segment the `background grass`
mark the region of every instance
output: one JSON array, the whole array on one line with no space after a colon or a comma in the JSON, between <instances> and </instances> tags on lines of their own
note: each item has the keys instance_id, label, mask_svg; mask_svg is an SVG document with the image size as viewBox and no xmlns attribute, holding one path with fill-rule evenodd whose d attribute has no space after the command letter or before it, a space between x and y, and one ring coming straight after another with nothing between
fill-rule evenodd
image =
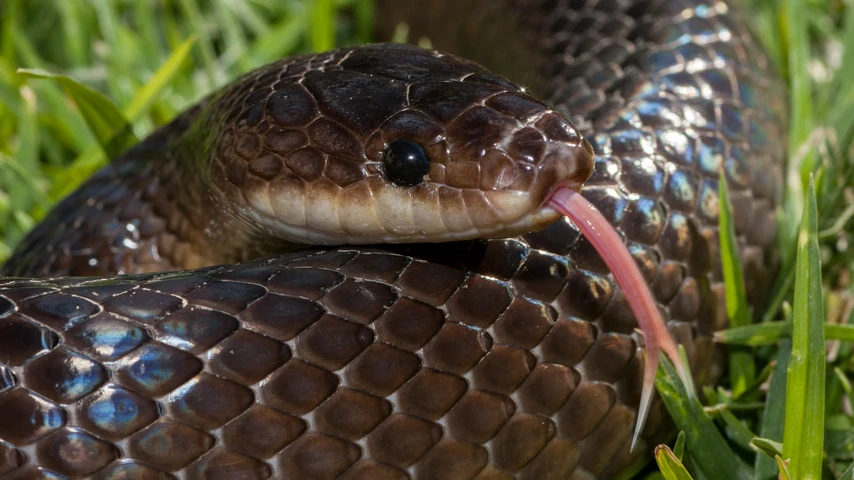
<instances>
[{"instance_id":1,"label":"background grass","mask_svg":"<svg viewBox=\"0 0 854 480\"><path fill-rule=\"evenodd\" d=\"M854 134L854 15L853 0L741 0L741 5L789 86L789 161L778 245L783 265L766 303L754 311L745 311L743 287L734 282L728 289L728 309L738 327L720 334L718 340L732 344L731 373L721 386L701 392L702 403L690 401L667 367L659 373L658 388L685 437L672 451L664 447L655 452L662 472L649 465L652 455L632 467L625 476L686 478L683 463L694 478L720 478L722 466L731 477L775 479L787 459L790 478L854 478L854 417L851 407L854 327L850 325L854 302L850 274L854 261L851 236L854 231L854 171L851 151ZM103 140L120 132L125 118L129 127L115 148L140 138L212 90L245 71L284 56L371 40L371 0L162 0L153 2L130 0L6 0L0 3L0 261L9 255L18 240L51 205L107 161ZM53 80L18 74L18 68L41 69L75 78L93 90L87 91ZM722 237L727 275L739 275L737 257L727 253L728 229ZM115 114L121 121L98 123L99 112ZM101 92L117 106L103 107Z\"/></svg>"},{"instance_id":2,"label":"background grass","mask_svg":"<svg viewBox=\"0 0 854 480\"><path fill-rule=\"evenodd\" d=\"M19 239L50 206L107 161L86 121L60 85L52 81L28 79L16 73L18 68L42 69L65 74L106 95L130 121L135 137L142 137L209 92L250 69L288 55L329 49L336 45L370 41L372 4L365 0L253 0L237 2L228 0L174 0L152 1L118 0L5 0L0 3L0 261L8 256ZM177 49L195 38L188 60L179 63L165 84L158 75Z\"/></svg>"}]
</instances>

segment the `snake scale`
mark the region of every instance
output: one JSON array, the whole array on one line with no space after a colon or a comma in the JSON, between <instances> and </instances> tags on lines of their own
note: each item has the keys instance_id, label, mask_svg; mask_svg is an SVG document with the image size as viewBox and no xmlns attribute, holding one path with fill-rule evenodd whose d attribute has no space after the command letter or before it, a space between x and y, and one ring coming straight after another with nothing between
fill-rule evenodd
<instances>
[{"instance_id":1,"label":"snake scale","mask_svg":"<svg viewBox=\"0 0 854 480\"><path fill-rule=\"evenodd\" d=\"M783 91L766 58L730 5L714 0L438 0L420 3L385 1L378 6L380 31L407 19L412 39L427 35L438 49L480 62L497 75L459 58L401 45L358 47L283 60L247 74L184 113L117 159L54 209L4 266L0 287L0 478L195 479L400 479L607 478L672 430L663 407L655 400L639 449L630 450L644 360L635 320L624 295L591 245L570 221L540 208L556 182L584 183L582 192L619 231L658 301L673 336L687 347L696 381L710 383L721 375L723 360L710 335L726 325L717 242L719 174L728 180L750 299L758 298L774 269L775 210L781 197ZM418 159L430 158L399 171L394 163ZM294 242L349 246L296 248ZM435 244L439 230L452 242Z\"/></svg>"}]
</instances>

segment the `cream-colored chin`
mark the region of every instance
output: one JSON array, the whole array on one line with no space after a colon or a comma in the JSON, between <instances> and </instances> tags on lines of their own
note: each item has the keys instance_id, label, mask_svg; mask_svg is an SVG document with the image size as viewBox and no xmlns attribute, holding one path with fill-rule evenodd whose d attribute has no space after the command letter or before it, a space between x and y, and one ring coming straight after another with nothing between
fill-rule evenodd
<instances>
[{"instance_id":1,"label":"cream-colored chin","mask_svg":"<svg viewBox=\"0 0 854 480\"><path fill-rule=\"evenodd\" d=\"M487 192L491 222L478 221L479 225L469 219L474 213L462 205L435 205L425 211L410 213L403 222L390 222L388 218L379 219L376 215L360 216L364 222L348 221L346 228L341 225L295 225L285 220L273 219L257 212L250 212L258 222L264 224L282 240L303 244L330 245L396 243L436 243L483 238L503 238L515 236L542 229L562 216L549 206L533 207L528 197L516 192ZM424 219L432 218L439 221L421 223L414 218L419 216ZM448 227L455 219L457 223L456 228ZM460 222L459 218L469 218L464 222ZM446 223L441 220L451 220ZM284 216L285 219L294 217Z\"/></svg>"}]
</instances>

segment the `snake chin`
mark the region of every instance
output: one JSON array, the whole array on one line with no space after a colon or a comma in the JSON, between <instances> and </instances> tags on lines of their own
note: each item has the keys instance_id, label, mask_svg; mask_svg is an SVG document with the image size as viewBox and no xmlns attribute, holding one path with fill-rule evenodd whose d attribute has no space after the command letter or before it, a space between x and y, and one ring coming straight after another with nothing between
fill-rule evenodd
<instances>
[{"instance_id":1,"label":"snake chin","mask_svg":"<svg viewBox=\"0 0 854 480\"><path fill-rule=\"evenodd\" d=\"M486 200L499 209L504 207L508 211L524 210L525 213L510 221L483 227L473 227L463 230L455 231L447 230L441 234L416 230L403 233L399 231L386 231L382 233L368 235L349 232L332 233L309 228L304 225L296 225L283 221L271 224L270 219L252 212L248 212L258 223L267 222L271 233L282 240L298 244L331 246L336 245L366 245L384 243L440 243L485 238L507 238L541 230L563 216L548 205L543 205L531 211L531 200L528 196L519 192L484 192Z\"/></svg>"}]
</instances>

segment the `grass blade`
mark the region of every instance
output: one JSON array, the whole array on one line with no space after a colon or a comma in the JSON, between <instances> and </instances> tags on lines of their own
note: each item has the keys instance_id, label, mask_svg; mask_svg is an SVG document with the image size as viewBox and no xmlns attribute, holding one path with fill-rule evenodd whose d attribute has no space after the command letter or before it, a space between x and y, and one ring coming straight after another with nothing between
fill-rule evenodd
<instances>
[{"instance_id":1,"label":"grass blade","mask_svg":"<svg viewBox=\"0 0 854 480\"><path fill-rule=\"evenodd\" d=\"M809 61L810 51L808 34L806 22L806 3L802 0L785 0L783 9L786 39L788 43L788 70L791 94L789 140L789 151L791 155L800 150L809 137L814 125L812 90L812 84L809 74ZM806 180L806 174L814 170L813 162L815 157L812 153L808 153L801 158L800 172L802 180Z\"/></svg>"},{"instance_id":2,"label":"grass blade","mask_svg":"<svg viewBox=\"0 0 854 480\"><path fill-rule=\"evenodd\" d=\"M719 408L715 411L720 417L724 424L725 433L730 440L732 444L738 445L746 449L750 448L751 441L758 437L752 432L726 408Z\"/></svg>"},{"instance_id":3,"label":"grass blade","mask_svg":"<svg viewBox=\"0 0 854 480\"><path fill-rule=\"evenodd\" d=\"M666 480L693 480L691 476L677 457L667 445L660 445L655 448L655 458L661 472Z\"/></svg>"},{"instance_id":4,"label":"grass blade","mask_svg":"<svg viewBox=\"0 0 854 480\"><path fill-rule=\"evenodd\" d=\"M89 49L84 40L86 37L81 30L81 26L79 20L78 5L74 2L61 2L56 2L61 19L63 40L67 47L67 51L73 64L84 64L88 62Z\"/></svg>"},{"instance_id":5,"label":"grass blade","mask_svg":"<svg viewBox=\"0 0 854 480\"><path fill-rule=\"evenodd\" d=\"M0 4L0 58L4 58L11 63L15 63L16 44L18 36L17 22L20 0L10 0Z\"/></svg>"},{"instance_id":6,"label":"grass blade","mask_svg":"<svg viewBox=\"0 0 854 480\"><path fill-rule=\"evenodd\" d=\"M249 48L248 55L255 63L260 64L266 63L282 57L286 52L293 51L297 46L305 30L305 23L299 14L292 14L275 24L266 32L258 37L251 47Z\"/></svg>"},{"instance_id":7,"label":"grass blade","mask_svg":"<svg viewBox=\"0 0 854 480\"><path fill-rule=\"evenodd\" d=\"M838 340L846 342L854 342L854 325L846 324L826 324L824 327L825 336L827 340Z\"/></svg>"},{"instance_id":8,"label":"grass blade","mask_svg":"<svg viewBox=\"0 0 854 480\"><path fill-rule=\"evenodd\" d=\"M684 455L685 445L685 435L684 431L680 431L675 442L673 452L680 461L680 463Z\"/></svg>"},{"instance_id":9,"label":"grass blade","mask_svg":"<svg viewBox=\"0 0 854 480\"><path fill-rule=\"evenodd\" d=\"M791 337L791 325L784 321L777 321L724 330L714 333L714 341L729 345L751 346L752 347L775 344L782 339ZM854 325L848 324L823 324L825 340L836 340L846 342L854 342Z\"/></svg>"},{"instance_id":10,"label":"grass blade","mask_svg":"<svg viewBox=\"0 0 854 480\"><path fill-rule=\"evenodd\" d=\"M146 84L142 88L137 91L132 100L125 110L126 117L131 121L137 120L141 114L145 112L155 100L162 90L167 86L180 70L186 61L196 40L194 35L183 42L169 57L160 67Z\"/></svg>"},{"instance_id":11,"label":"grass blade","mask_svg":"<svg viewBox=\"0 0 854 480\"><path fill-rule=\"evenodd\" d=\"M841 40L843 45L842 59L838 70L834 75L833 82L826 91L825 103L829 104L831 108L828 116L831 120L830 124L834 126L837 133L844 144L849 144L854 118L851 114L851 108L854 103L854 89L848 88L850 80L854 74L854 8L850 8L850 1L849 6L846 10L843 26L843 36Z\"/></svg>"},{"instance_id":12,"label":"grass blade","mask_svg":"<svg viewBox=\"0 0 854 480\"><path fill-rule=\"evenodd\" d=\"M754 346L771 345L776 343L781 339L789 337L790 333L790 325L786 322L781 321L756 324L719 331L714 333L714 341L729 345Z\"/></svg>"},{"instance_id":13,"label":"grass blade","mask_svg":"<svg viewBox=\"0 0 854 480\"><path fill-rule=\"evenodd\" d=\"M373 20L375 9L375 5L373 0L357 0L355 7L356 29L358 40L364 42L371 42L374 28Z\"/></svg>"},{"instance_id":14,"label":"grass blade","mask_svg":"<svg viewBox=\"0 0 854 480\"><path fill-rule=\"evenodd\" d=\"M705 412L702 406L696 398L688 395L675 368L666 356L662 356L661 362L656 379L656 387L666 407L678 428L685 432L687 457L685 463L689 465L693 462L700 471L692 471L693 476L697 478L751 479L752 473L732 450L712 420Z\"/></svg>"},{"instance_id":15,"label":"grass blade","mask_svg":"<svg viewBox=\"0 0 854 480\"><path fill-rule=\"evenodd\" d=\"M794 269L788 269L784 277L779 277L775 282L771 292L776 292L770 297L771 301L768 303L761 320L762 323L773 321L791 291L794 281Z\"/></svg>"},{"instance_id":16,"label":"grass blade","mask_svg":"<svg viewBox=\"0 0 854 480\"><path fill-rule=\"evenodd\" d=\"M791 340L783 340L779 346L776 359L777 364L771 378L761 422L760 437L770 441L781 442L783 438L788 364L792 348ZM778 468L774 459L763 455L758 455L755 462L754 471L754 480L774 480L777 476Z\"/></svg>"},{"instance_id":17,"label":"grass blade","mask_svg":"<svg viewBox=\"0 0 854 480\"><path fill-rule=\"evenodd\" d=\"M21 109L19 117L21 120L19 126L17 151L14 154L17 163L21 165L24 172L33 172L38 170L39 153L41 141L40 131L38 127L37 112L37 102L33 90L25 85L20 88L20 98L23 100L20 105ZM9 186L9 194L13 195L20 191L21 185L16 182ZM30 194L26 194L26 198L30 198Z\"/></svg>"},{"instance_id":18,"label":"grass blade","mask_svg":"<svg viewBox=\"0 0 854 480\"><path fill-rule=\"evenodd\" d=\"M199 39L199 49L209 84L206 88L211 89L220 83L217 75L215 50L210 35L209 30L206 25L198 4L195 0L179 0L179 4L185 19L194 33Z\"/></svg>"},{"instance_id":19,"label":"grass blade","mask_svg":"<svg viewBox=\"0 0 854 480\"><path fill-rule=\"evenodd\" d=\"M782 444L765 438L757 437L752 439L750 443L751 445L772 459L776 456L782 454Z\"/></svg>"},{"instance_id":20,"label":"grass blade","mask_svg":"<svg viewBox=\"0 0 854 480\"><path fill-rule=\"evenodd\" d=\"M156 15L157 10L156 5L149 2L134 2L133 7L133 16L136 20L136 30L139 34L139 43L142 49L142 55L149 65L156 65L156 60L163 57L162 45L157 30L158 17Z\"/></svg>"},{"instance_id":21,"label":"grass blade","mask_svg":"<svg viewBox=\"0 0 854 480\"><path fill-rule=\"evenodd\" d=\"M824 432L825 390L825 349L821 271L817 233L817 217L814 181L810 178L798 240L798 252L796 260L796 277L793 309L792 348L788 369L783 457L790 460L789 470L791 477L799 479L821 479Z\"/></svg>"},{"instance_id":22,"label":"grass blade","mask_svg":"<svg viewBox=\"0 0 854 480\"><path fill-rule=\"evenodd\" d=\"M725 285L726 308L731 327L740 327L747 326L750 322L741 261L736 236L731 203L730 203L725 175L722 170L719 179L719 202L720 207L719 228L719 237L723 276ZM741 397L746 391L756 374L756 369L752 353L740 347L734 346L729 351L730 379L733 397Z\"/></svg>"},{"instance_id":23,"label":"grass blade","mask_svg":"<svg viewBox=\"0 0 854 480\"><path fill-rule=\"evenodd\" d=\"M335 32L334 28L335 16L335 8L333 0L316 0L310 11L310 20L311 28L309 32L310 36L310 46L312 51L317 52L321 52L333 48L335 41Z\"/></svg>"},{"instance_id":24,"label":"grass blade","mask_svg":"<svg viewBox=\"0 0 854 480\"><path fill-rule=\"evenodd\" d=\"M108 158L113 158L121 152L139 142L126 118L112 101L102 94L65 75L51 73L36 69L18 69L19 74L29 78L52 79L58 83L75 102L90 129L95 136Z\"/></svg>"},{"instance_id":25,"label":"grass blade","mask_svg":"<svg viewBox=\"0 0 854 480\"><path fill-rule=\"evenodd\" d=\"M852 385L850 381L843 370L838 367L834 367L833 372L834 376L839 383L840 387L848 401L848 403L854 405L851 398L852 390Z\"/></svg>"}]
</instances>

